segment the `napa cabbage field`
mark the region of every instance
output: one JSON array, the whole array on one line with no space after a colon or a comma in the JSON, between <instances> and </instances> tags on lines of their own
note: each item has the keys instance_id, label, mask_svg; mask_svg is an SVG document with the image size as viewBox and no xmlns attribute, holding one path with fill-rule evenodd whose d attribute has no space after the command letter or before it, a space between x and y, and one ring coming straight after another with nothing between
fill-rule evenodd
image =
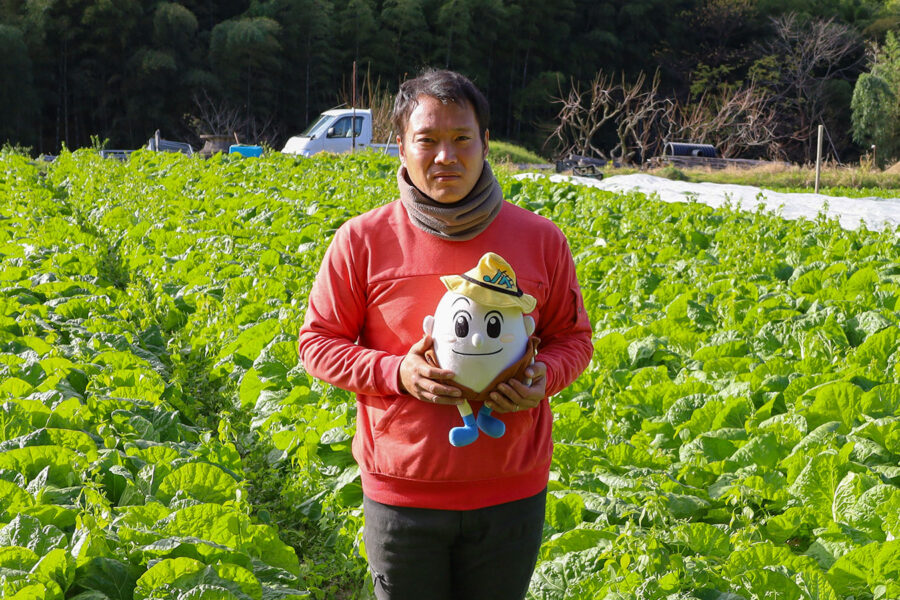
<instances>
[{"instance_id":1,"label":"napa cabbage field","mask_svg":"<svg viewBox=\"0 0 900 600\"><path fill-rule=\"evenodd\" d=\"M332 234L347 218L394 198L396 164L378 154L298 159L277 154L254 160L217 155L208 160L141 151L120 163L85 149L44 164L7 152L0 159L0 598L103 600L369 598L358 471L349 452L356 406L348 394L314 380L298 365L295 342L314 275ZM666 204L636 193L618 194L542 180L517 180L499 169L506 198L554 220L569 237L594 330L595 360L570 388L553 398L555 447L544 539L529 599L835 600L900 598L900 240L895 232L847 231L825 218L787 222L776 215L684 203Z\"/></svg>"}]
</instances>

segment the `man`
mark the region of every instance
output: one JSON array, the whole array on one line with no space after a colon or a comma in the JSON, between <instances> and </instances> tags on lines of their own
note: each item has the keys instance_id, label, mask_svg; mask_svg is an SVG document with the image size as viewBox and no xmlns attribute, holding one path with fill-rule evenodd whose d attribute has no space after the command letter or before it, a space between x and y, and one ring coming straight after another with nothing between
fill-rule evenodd
<instances>
[{"instance_id":1,"label":"man","mask_svg":"<svg viewBox=\"0 0 900 600\"><path fill-rule=\"evenodd\" d=\"M352 451L361 469L364 503L366 549L378 599L522 599L526 593L541 540L552 446L549 396L567 387L586 367L592 354L591 332L565 236L550 221L506 202L486 160L489 139L487 101L468 79L450 71L430 71L401 85L392 114L400 150L399 199L348 221L337 231L316 279L299 339L300 360L312 375L357 394L358 416ZM532 313L540 342L528 385L515 379L499 384L485 403L505 422L506 434L496 439L484 435L465 447L451 447L446 434L459 421L460 390L451 383L453 372L430 365L424 358L432 340L421 333L424 317L431 315L446 290L439 277L465 273L489 250L504 256L517 276L516 287L535 298L538 306Z\"/></svg>"}]
</instances>

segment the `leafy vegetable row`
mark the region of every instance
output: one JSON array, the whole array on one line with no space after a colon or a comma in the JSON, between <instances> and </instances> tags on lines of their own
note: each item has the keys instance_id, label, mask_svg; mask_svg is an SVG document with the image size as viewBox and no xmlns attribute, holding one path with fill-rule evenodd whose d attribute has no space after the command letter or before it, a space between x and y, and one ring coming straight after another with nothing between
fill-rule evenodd
<instances>
[{"instance_id":1,"label":"leafy vegetable row","mask_svg":"<svg viewBox=\"0 0 900 600\"><path fill-rule=\"evenodd\" d=\"M80 151L39 167L11 154L0 158L0 194L12 200L0 209L0 400L0 598L251 598L367 596L358 473L348 450L355 409L347 394L311 380L298 365L294 343L314 274L333 231L349 217L394 198L394 162L379 156L199 160L140 152L123 164ZM500 174L507 197L554 220L569 237L595 333L595 361L573 386L554 400L556 446L544 544L530 594L532 598L804 598L887 598L897 596L900 495L898 241L894 232L843 231L830 221L785 222L776 216L657 202L638 195L617 195L563 184L517 181Z\"/></svg>"},{"instance_id":2,"label":"leafy vegetable row","mask_svg":"<svg viewBox=\"0 0 900 600\"><path fill-rule=\"evenodd\" d=\"M279 539L275 529L252 516L242 464L233 444L204 427L178 373L184 358L173 355L166 301L175 297L152 295L152 282L133 272L122 256L121 230L110 221L121 213L110 196L89 197L91 186L82 186L75 176L100 181L105 165L93 171L88 158L68 156L46 175L20 157L4 156L2 194L9 199L0 209L0 258L3 262L0 298L0 366L3 372L0 413L0 554L0 596L22 598L303 598L296 552Z\"/></svg>"},{"instance_id":3,"label":"leafy vegetable row","mask_svg":"<svg viewBox=\"0 0 900 600\"><path fill-rule=\"evenodd\" d=\"M555 404L557 443L549 531L531 596L542 598L635 597L750 598L896 598L900 550L900 368L898 362L899 241L895 233L849 232L828 221L787 222L774 215L716 211L697 204L664 205L637 195L615 196L572 187L513 183L518 200L561 223L572 241L595 330L596 356L590 371Z\"/></svg>"}]
</instances>

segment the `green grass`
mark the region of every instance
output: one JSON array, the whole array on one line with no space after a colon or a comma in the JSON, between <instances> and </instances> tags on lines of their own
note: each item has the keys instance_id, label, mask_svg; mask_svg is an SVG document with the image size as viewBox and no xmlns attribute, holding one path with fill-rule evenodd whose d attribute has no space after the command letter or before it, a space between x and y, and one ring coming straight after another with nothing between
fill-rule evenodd
<instances>
[{"instance_id":1,"label":"green grass","mask_svg":"<svg viewBox=\"0 0 900 600\"><path fill-rule=\"evenodd\" d=\"M507 142L496 140L490 140L489 145L489 157L492 163L512 163L525 164L546 163L550 161L523 147Z\"/></svg>"},{"instance_id":2,"label":"green grass","mask_svg":"<svg viewBox=\"0 0 900 600\"><path fill-rule=\"evenodd\" d=\"M696 181L757 186L782 192L813 192L815 188L815 169L811 167L792 166L788 167L774 165L751 169L726 168L721 170L699 169L680 169L689 181ZM836 196L865 197L900 197L900 174L859 167L828 167L821 170L819 191L824 194Z\"/></svg>"},{"instance_id":3,"label":"green grass","mask_svg":"<svg viewBox=\"0 0 900 600\"><path fill-rule=\"evenodd\" d=\"M723 169L713 169L706 167L685 168L669 165L644 170L634 166L626 166L615 168L611 166L604 167L602 171L605 177L638 173L645 173L678 181L705 182L754 186L781 192L813 193L815 189L816 172L814 166L787 165L783 163L772 163L753 168L730 167ZM851 166L839 166L831 164L824 166L820 173L819 193L832 196L900 198L900 166L896 165L886 170L879 170L867 164ZM495 146L492 141L492 155Z\"/></svg>"},{"instance_id":4,"label":"green grass","mask_svg":"<svg viewBox=\"0 0 900 600\"><path fill-rule=\"evenodd\" d=\"M811 167L767 165L762 167L751 169L729 168L717 170L706 168L678 168L669 166L643 171L633 168L603 168L605 177L643 172L657 176L680 181L717 183L755 186L781 192L813 193L815 184L815 169ZM895 170L881 171L863 167L837 167L831 166L823 169L820 175L819 193L832 196L900 198L900 173Z\"/></svg>"}]
</instances>

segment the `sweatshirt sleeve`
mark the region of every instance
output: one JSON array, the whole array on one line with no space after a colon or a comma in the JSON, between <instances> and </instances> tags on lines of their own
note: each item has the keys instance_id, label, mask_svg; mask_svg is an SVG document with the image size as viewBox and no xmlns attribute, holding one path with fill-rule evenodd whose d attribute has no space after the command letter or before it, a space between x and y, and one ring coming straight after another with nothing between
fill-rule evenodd
<instances>
[{"instance_id":1,"label":"sweatshirt sleeve","mask_svg":"<svg viewBox=\"0 0 900 600\"><path fill-rule=\"evenodd\" d=\"M536 360L544 362L547 366L547 396L557 394L571 384L588 366L593 354L592 329L584 305L572 255L568 245L564 239L549 286L550 293L545 304L541 309L537 333L541 340Z\"/></svg>"},{"instance_id":2,"label":"sweatshirt sleeve","mask_svg":"<svg viewBox=\"0 0 900 600\"><path fill-rule=\"evenodd\" d=\"M352 234L346 224L338 230L324 258L311 290L305 319L299 333L298 346L299 358L307 372L324 381L357 394L386 396L398 394L398 370L403 357L361 346L357 342L365 320L367 302L366 261L363 256L355 256Z\"/></svg>"}]
</instances>

